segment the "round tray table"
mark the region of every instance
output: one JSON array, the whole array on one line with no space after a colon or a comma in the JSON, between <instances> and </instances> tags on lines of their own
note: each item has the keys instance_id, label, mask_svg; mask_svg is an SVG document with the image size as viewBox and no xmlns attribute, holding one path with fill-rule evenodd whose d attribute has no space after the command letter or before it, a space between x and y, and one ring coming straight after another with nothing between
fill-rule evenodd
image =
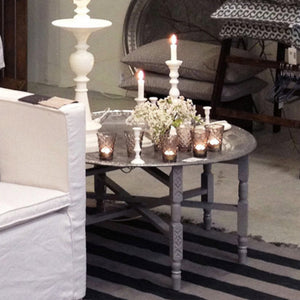
<instances>
[{"instance_id":1,"label":"round tray table","mask_svg":"<svg viewBox=\"0 0 300 300\"><path fill-rule=\"evenodd\" d=\"M100 160L98 152L86 153L86 164L93 166L85 171L88 176L94 176L95 192L88 194L97 200L98 212L87 216L87 225L122 216L132 215L137 213L144 216L149 220L169 238L170 244L170 256L172 264L172 287L176 290L180 290L181 280L181 265L183 250L183 233L181 221L181 207L187 207L200 208L204 210L204 226L208 231L211 227L211 209L230 211L235 211L237 215L238 257L240 263L245 264L247 260L248 194L248 156L256 147L256 140L250 133L234 125L230 130L224 132L222 152L209 152L205 159L192 159L192 152L179 153L175 163L163 163L161 151L155 152L153 146L143 147L141 156L145 163L140 165L131 165L132 157L128 159L123 131L127 128L125 121L131 111L111 111L104 121L100 130L117 132L117 136L114 153L113 160L109 161ZM131 195L105 174L111 170L137 168L141 168L169 187L169 194L161 198ZM238 181L239 189L237 204L214 203L214 190L213 175L211 171L212 165L217 163L226 163L238 165ZM183 167L189 165L199 165L203 167L203 172L201 176L201 187L183 192ZM171 216L169 224L148 209L168 203L171 207ZM100 210L106 200L113 200L124 201L124 206L108 212ZM188 199L201 195L201 202ZM168 174L160 169L165 167L172 170ZM95 119L103 113L99 112L94 114ZM106 193L107 188L114 193Z\"/></svg>"}]
</instances>

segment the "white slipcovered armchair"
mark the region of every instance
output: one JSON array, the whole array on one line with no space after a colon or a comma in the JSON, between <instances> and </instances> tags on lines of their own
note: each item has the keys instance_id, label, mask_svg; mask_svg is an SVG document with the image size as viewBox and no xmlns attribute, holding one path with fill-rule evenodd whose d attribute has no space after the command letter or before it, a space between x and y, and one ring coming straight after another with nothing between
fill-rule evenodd
<instances>
[{"instance_id":1,"label":"white slipcovered armchair","mask_svg":"<svg viewBox=\"0 0 300 300\"><path fill-rule=\"evenodd\" d=\"M16 101L21 97L29 94L0 88L0 269L0 299L11 300L62 300L80 299L84 297L86 286L85 212L85 118L84 105L77 103L65 105L59 109L53 109L42 106Z\"/></svg>"}]
</instances>

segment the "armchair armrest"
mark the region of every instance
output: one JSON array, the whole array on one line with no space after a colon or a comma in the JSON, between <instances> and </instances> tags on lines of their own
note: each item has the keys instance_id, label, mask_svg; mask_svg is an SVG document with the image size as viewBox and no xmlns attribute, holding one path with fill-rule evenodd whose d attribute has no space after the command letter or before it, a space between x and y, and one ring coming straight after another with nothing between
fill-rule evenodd
<instances>
[{"instance_id":1,"label":"armchair armrest","mask_svg":"<svg viewBox=\"0 0 300 300\"><path fill-rule=\"evenodd\" d=\"M78 166L84 164L85 142L85 129L84 108L82 104L76 103L64 106L59 110L21 102L9 100L1 100L0 94L0 109L1 113L0 126L0 135L1 139L0 154L0 180L6 182L33 186L58 190L65 192L69 191L69 175L75 176L79 171ZM80 161L78 165L78 158Z\"/></svg>"}]
</instances>

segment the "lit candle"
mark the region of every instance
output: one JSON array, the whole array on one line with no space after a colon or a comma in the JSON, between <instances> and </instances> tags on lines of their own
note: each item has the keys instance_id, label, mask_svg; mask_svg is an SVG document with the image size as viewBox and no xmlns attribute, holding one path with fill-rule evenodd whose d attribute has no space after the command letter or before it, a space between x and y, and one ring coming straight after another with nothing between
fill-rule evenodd
<instances>
[{"instance_id":1,"label":"lit candle","mask_svg":"<svg viewBox=\"0 0 300 300\"><path fill-rule=\"evenodd\" d=\"M196 144L193 149L193 153L195 157L204 157L206 156L207 148L205 144Z\"/></svg>"},{"instance_id":2,"label":"lit candle","mask_svg":"<svg viewBox=\"0 0 300 300\"><path fill-rule=\"evenodd\" d=\"M221 146L221 144L219 140L215 138L213 138L208 141L208 146L210 150L215 151L219 151Z\"/></svg>"},{"instance_id":3,"label":"lit candle","mask_svg":"<svg viewBox=\"0 0 300 300\"><path fill-rule=\"evenodd\" d=\"M175 34L173 34L170 39L171 46L170 44L171 52L171 60L173 61L177 61L177 38Z\"/></svg>"},{"instance_id":4,"label":"lit candle","mask_svg":"<svg viewBox=\"0 0 300 300\"><path fill-rule=\"evenodd\" d=\"M104 146L100 151L100 158L105 160L109 160L112 159L113 153L112 149L108 148L110 147Z\"/></svg>"},{"instance_id":5,"label":"lit candle","mask_svg":"<svg viewBox=\"0 0 300 300\"><path fill-rule=\"evenodd\" d=\"M144 72L141 70L140 70L137 75L138 81L138 99L144 99Z\"/></svg>"},{"instance_id":6,"label":"lit candle","mask_svg":"<svg viewBox=\"0 0 300 300\"><path fill-rule=\"evenodd\" d=\"M175 151L171 150L165 150L163 153L163 160L166 162L175 162L176 160L177 155Z\"/></svg>"}]
</instances>

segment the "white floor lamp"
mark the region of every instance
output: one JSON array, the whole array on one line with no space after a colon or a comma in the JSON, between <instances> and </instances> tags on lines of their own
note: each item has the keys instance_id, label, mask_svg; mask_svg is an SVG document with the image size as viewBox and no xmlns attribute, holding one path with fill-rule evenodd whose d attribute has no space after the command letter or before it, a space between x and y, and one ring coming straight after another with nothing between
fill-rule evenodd
<instances>
[{"instance_id":1,"label":"white floor lamp","mask_svg":"<svg viewBox=\"0 0 300 300\"><path fill-rule=\"evenodd\" d=\"M93 121L91 117L91 113L88 98L88 92L87 83L89 79L87 76L91 71L94 65L94 55L87 51L89 47L87 41L91 33L110 26L113 24L109 21L100 19L92 19L88 14L89 10L87 6L91 0L73 0L73 3L78 6L75 10L76 15L71 19L64 19L56 20L52 22L53 25L72 32L77 40L76 51L70 55L70 64L72 71L77 75L74 79L76 84L75 91L75 100L84 103L86 108L86 152L93 152L98 151L98 144L96 132L100 129L101 125L98 123Z\"/></svg>"}]
</instances>

